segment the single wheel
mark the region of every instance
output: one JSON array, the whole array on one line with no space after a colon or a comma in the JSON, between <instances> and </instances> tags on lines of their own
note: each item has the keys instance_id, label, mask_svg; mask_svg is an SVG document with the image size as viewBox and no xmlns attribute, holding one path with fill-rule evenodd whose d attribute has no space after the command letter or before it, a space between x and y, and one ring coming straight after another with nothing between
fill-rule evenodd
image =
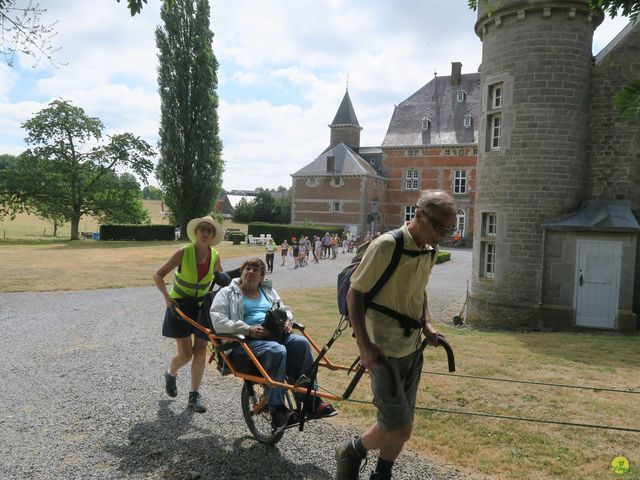
<instances>
[{"instance_id":1,"label":"single wheel","mask_svg":"<svg viewBox=\"0 0 640 480\"><path fill-rule=\"evenodd\" d=\"M284 434L284 430L275 433L272 424L271 416L269 412L265 394L264 385L254 383L249 381L245 381L241 393L241 402L243 415L249 429L254 437L261 443L273 445L280 441Z\"/></svg>"}]
</instances>

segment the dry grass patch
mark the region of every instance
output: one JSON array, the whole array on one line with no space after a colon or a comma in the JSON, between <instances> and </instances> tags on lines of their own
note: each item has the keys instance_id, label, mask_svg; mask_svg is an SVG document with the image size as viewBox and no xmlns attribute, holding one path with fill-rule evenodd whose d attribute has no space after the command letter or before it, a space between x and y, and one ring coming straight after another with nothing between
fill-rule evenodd
<instances>
[{"instance_id":1,"label":"dry grass patch","mask_svg":"<svg viewBox=\"0 0 640 480\"><path fill-rule=\"evenodd\" d=\"M0 242L0 261L3 266L3 274L0 278L0 292L67 290L152 286L152 273L170 257L183 243L176 242L55 241L30 242ZM250 255L255 252L255 247L244 245L233 245L228 242L224 242L216 247L220 253L224 267L224 259Z\"/></svg>"},{"instance_id":2,"label":"dry grass patch","mask_svg":"<svg viewBox=\"0 0 640 480\"><path fill-rule=\"evenodd\" d=\"M442 413L421 410L417 415L414 436L407 448L433 459L441 466L459 468L472 477L510 479L581 479L640 478L640 433L544 424ZM640 391L640 337L634 337L593 333L504 333L454 329L441 325L456 354L457 372L461 374L560 384L584 385L605 388L631 388ZM424 407L491 413L502 415L640 429L640 395L498 382L424 373L417 404ZM296 318L307 326L312 337L322 344L331 336L339 318L335 304L335 288L296 291L295 296L285 292L284 301L293 307ZM371 406L342 402L337 421L354 423L363 427L374 422L375 412ZM336 362L350 364L358 352L348 329L331 351L329 356ZM334 392L342 393L351 379L343 373L321 370L321 385ZM445 352L439 348L427 348L424 371L447 373ZM611 459L624 454L631 462L634 470L624 476L615 476L609 469ZM370 401L368 378L363 378L352 398Z\"/></svg>"}]
</instances>

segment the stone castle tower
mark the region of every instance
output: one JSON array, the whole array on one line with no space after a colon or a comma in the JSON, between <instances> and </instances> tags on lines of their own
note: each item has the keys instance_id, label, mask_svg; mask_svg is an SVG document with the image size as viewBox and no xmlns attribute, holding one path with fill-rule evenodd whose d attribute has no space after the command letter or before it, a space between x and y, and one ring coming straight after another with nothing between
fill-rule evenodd
<instances>
[{"instance_id":1,"label":"stone castle tower","mask_svg":"<svg viewBox=\"0 0 640 480\"><path fill-rule=\"evenodd\" d=\"M603 19L602 12L590 9L587 0L502 0L490 3L495 9L488 13L480 1L475 29L483 44L481 71L482 104L479 133L473 273L469 298L468 320L475 325L520 328L536 328L540 325L543 265L542 223L548 218L556 218L579 209L584 196L587 161L592 36L595 29Z\"/></svg>"}]
</instances>

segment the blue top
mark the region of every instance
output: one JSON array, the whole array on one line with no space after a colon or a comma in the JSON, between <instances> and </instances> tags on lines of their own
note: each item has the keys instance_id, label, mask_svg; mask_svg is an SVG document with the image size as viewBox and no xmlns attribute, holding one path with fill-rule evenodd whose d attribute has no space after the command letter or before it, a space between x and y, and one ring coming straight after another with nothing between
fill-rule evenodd
<instances>
[{"instance_id":1,"label":"blue top","mask_svg":"<svg viewBox=\"0 0 640 480\"><path fill-rule=\"evenodd\" d=\"M243 296L242 302L243 300L244 314L243 321L249 325L254 326L260 325L264 322L267 311L271 308L271 304L264 293L262 289L259 289L260 293L260 297L255 299L248 298Z\"/></svg>"}]
</instances>

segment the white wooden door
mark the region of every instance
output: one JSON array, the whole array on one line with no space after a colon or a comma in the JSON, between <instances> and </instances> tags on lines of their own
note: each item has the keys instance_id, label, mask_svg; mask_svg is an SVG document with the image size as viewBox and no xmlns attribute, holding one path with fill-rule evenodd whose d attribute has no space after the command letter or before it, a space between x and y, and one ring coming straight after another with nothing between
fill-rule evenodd
<instances>
[{"instance_id":1,"label":"white wooden door","mask_svg":"<svg viewBox=\"0 0 640 480\"><path fill-rule=\"evenodd\" d=\"M622 254L622 243L617 241L578 240L575 302L576 310L576 326L607 328L615 328L619 301L619 290Z\"/></svg>"}]
</instances>

